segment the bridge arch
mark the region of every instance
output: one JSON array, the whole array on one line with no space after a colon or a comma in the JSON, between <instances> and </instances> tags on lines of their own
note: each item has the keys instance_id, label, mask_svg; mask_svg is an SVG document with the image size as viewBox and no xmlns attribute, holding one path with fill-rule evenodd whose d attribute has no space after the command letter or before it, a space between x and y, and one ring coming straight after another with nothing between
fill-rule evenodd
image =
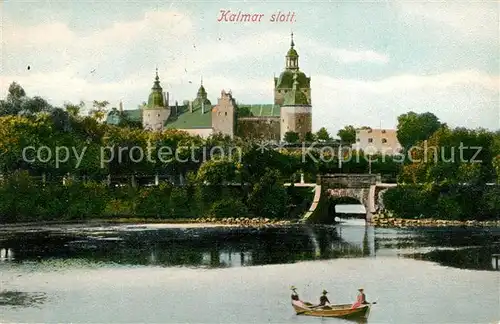
<instances>
[{"instance_id":1,"label":"bridge arch","mask_svg":"<svg viewBox=\"0 0 500 324\"><path fill-rule=\"evenodd\" d=\"M340 201L348 199L351 199L355 201L364 206L366 213L370 211L369 197L370 193L370 188L337 188L333 189L327 189L325 193L328 199L329 205L329 211Z\"/></svg>"},{"instance_id":2,"label":"bridge arch","mask_svg":"<svg viewBox=\"0 0 500 324\"><path fill-rule=\"evenodd\" d=\"M331 195L327 196L328 208L328 217L333 221L337 217L342 218L346 215L344 211L339 211L339 206L349 205L352 206L363 206L363 211L359 210L348 214L364 215L366 212L366 207L363 203L359 198L346 196L342 197L334 196Z\"/></svg>"},{"instance_id":3,"label":"bridge arch","mask_svg":"<svg viewBox=\"0 0 500 324\"><path fill-rule=\"evenodd\" d=\"M327 174L325 175L319 175L317 178L314 201L309 211L304 216L303 221L316 223L331 222L332 218L329 211L331 207L332 199L348 197L353 198L360 202L365 207L366 213L365 221L370 222L373 213L377 211L376 196L377 184L381 183L381 176L378 174Z\"/></svg>"}]
</instances>

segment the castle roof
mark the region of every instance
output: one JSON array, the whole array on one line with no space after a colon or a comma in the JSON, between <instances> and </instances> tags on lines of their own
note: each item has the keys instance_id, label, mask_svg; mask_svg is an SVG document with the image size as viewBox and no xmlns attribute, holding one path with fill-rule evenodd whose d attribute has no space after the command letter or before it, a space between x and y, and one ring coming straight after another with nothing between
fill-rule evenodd
<instances>
[{"instance_id":1,"label":"castle roof","mask_svg":"<svg viewBox=\"0 0 500 324\"><path fill-rule=\"evenodd\" d=\"M212 120L211 116L212 106L206 106L204 112L202 112L201 108L195 108L193 105L193 112L191 112L189 106L178 106L177 111L171 106L172 112L170 117L165 124L165 128L170 129L185 129L208 128L212 128Z\"/></svg>"},{"instance_id":2,"label":"castle roof","mask_svg":"<svg viewBox=\"0 0 500 324\"><path fill-rule=\"evenodd\" d=\"M156 71L156 74L155 81L148 99L148 102L146 107L143 108L148 109L157 109L163 107L164 107L164 99L162 87L161 88L160 83L158 75L158 71Z\"/></svg>"},{"instance_id":3,"label":"castle roof","mask_svg":"<svg viewBox=\"0 0 500 324\"><path fill-rule=\"evenodd\" d=\"M298 106L309 105L309 103L307 97L299 88L298 75L294 74L293 80L293 85L292 90L286 93L284 97L284 106Z\"/></svg>"},{"instance_id":4,"label":"castle roof","mask_svg":"<svg viewBox=\"0 0 500 324\"><path fill-rule=\"evenodd\" d=\"M244 117L279 117L280 115L280 106L272 104L242 104L238 103L238 108L241 109L248 109L250 113L250 115Z\"/></svg>"}]
</instances>

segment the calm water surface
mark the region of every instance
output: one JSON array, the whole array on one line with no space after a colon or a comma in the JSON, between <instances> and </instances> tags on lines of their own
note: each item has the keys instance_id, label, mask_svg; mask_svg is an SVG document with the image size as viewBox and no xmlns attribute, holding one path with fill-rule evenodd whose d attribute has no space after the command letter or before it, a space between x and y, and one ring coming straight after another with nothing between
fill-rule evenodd
<instances>
[{"instance_id":1,"label":"calm water surface","mask_svg":"<svg viewBox=\"0 0 500 324\"><path fill-rule=\"evenodd\" d=\"M498 323L500 319L500 271L496 270L490 254L500 253L500 230L491 228L472 229L454 228L388 229L365 227L362 221L350 221L338 226L292 226L276 229L255 230L231 228L178 228L170 225L68 226L13 229L4 227L0 232L0 323L34 322L53 323L72 322L109 323L354 323L336 319L309 318L295 315L291 307L289 285L296 285L302 299L316 301L323 289L328 289L330 302L349 303L355 300L358 287L364 286L368 301L377 301L366 323Z\"/></svg>"}]
</instances>

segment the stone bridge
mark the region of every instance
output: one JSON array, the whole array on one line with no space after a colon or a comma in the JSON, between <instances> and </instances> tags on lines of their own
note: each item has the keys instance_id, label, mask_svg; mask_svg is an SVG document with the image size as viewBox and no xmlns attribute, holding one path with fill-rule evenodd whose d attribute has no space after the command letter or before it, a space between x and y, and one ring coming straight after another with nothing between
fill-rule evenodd
<instances>
[{"instance_id":1,"label":"stone bridge","mask_svg":"<svg viewBox=\"0 0 500 324\"><path fill-rule=\"evenodd\" d=\"M383 202L382 195L388 188L398 186L395 184L386 184L381 182L381 176L378 174L325 174L317 177L317 184L301 184L315 187L315 195L310 210L304 215L303 222L319 223L331 221L331 215L329 215L329 208L333 199L345 197L354 198L364 205L366 212L366 221L370 223L372 214L383 208Z\"/></svg>"}]
</instances>

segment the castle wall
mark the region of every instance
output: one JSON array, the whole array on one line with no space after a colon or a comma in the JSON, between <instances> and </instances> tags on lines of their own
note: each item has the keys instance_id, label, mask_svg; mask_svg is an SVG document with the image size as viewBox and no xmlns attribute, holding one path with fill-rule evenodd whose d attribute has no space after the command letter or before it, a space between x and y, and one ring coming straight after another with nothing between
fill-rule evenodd
<instances>
[{"instance_id":1,"label":"castle wall","mask_svg":"<svg viewBox=\"0 0 500 324\"><path fill-rule=\"evenodd\" d=\"M169 117L171 112L170 108L148 109L143 109L142 113L143 127L144 129L159 130L163 130L164 123Z\"/></svg>"},{"instance_id":2,"label":"castle wall","mask_svg":"<svg viewBox=\"0 0 500 324\"><path fill-rule=\"evenodd\" d=\"M297 132L302 140L306 133L312 131L312 107L308 106L296 106L292 107L282 106L281 109L281 120L280 135L280 139L283 140L284 136L287 132Z\"/></svg>"},{"instance_id":3,"label":"castle wall","mask_svg":"<svg viewBox=\"0 0 500 324\"><path fill-rule=\"evenodd\" d=\"M235 115L235 104L233 99L231 95L224 92L221 93L221 98L218 99L218 104L212 110L212 126L214 133L221 133L233 137L235 133L236 120Z\"/></svg>"},{"instance_id":4,"label":"castle wall","mask_svg":"<svg viewBox=\"0 0 500 324\"><path fill-rule=\"evenodd\" d=\"M237 120L236 134L240 137L251 139L259 139L269 141L275 141L279 142L280 138L280 117L242 117Z\"/></svg>"}]
</instances>

